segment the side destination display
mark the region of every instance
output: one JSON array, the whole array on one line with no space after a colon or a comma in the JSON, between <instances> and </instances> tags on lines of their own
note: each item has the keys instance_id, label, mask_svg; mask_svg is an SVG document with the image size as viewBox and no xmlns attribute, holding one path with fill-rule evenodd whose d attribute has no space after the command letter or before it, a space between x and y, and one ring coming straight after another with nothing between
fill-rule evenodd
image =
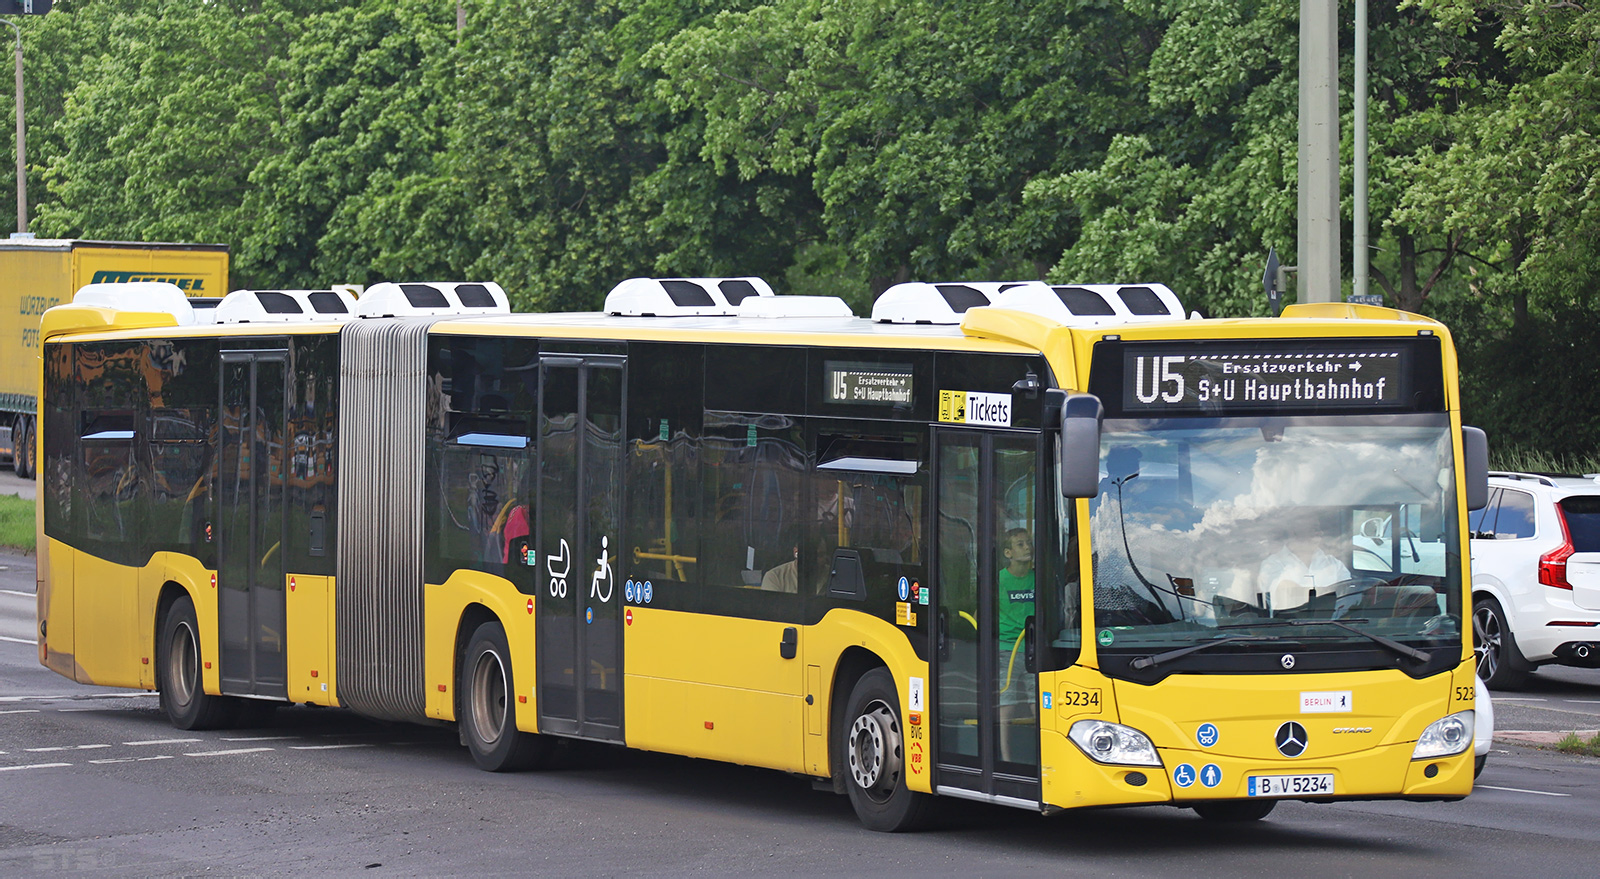
<instances>
[{"instance_id":1,"label":"side destination display","mask_svg":"<svg viewBox=\"0 0 1600 879\"><path fill-rule=\"evenodd\" d=\"M1444 401L1439 339L1432 335L1413 338L1326 340L1221 341L1181 345L1157 342L1102 341L1096 345L1089 389L1107 406L1109 417L1141 417L1165 415L1298 414L1355 410L1409 412L1443 410Z\"/></svg>"},{"instance_id":2,"label":"side destination display","mask_svg":"<svg viewBox=\"0 0 1600 879\"><path fill-rule=\"evenodd\" d=\"M826 401L832 403L910 406L913 401L913 370L911 364L888 364L827 361L825 365Z\"/></svg>"}]
</instances>

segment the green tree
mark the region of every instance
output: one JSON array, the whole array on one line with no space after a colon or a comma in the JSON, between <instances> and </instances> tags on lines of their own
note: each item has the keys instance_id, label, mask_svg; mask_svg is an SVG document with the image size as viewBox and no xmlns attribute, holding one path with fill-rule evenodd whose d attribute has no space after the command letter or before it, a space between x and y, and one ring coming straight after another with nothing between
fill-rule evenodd
<instances>
[{"instance_id":1,"label":"green tree","mask_svg":"<svg viewBox=\"0 0 1600 879\"><path fill-rule=\"evenodd\" d=\"M1050 2L1019 6L997 0L962 3L778 0L740 12L724 12L702 27L686 30L648 55L669 78L659 91L676 111L704 114L702 156L721 173L752 181L772 174L796 195L807 189L820 204L820 239L845 250L872 280L873 291L910 278L950 279L997 271L1035 276L1076 233L1072 214L1058 205L1025 206L1021 195L1029 179L1084 166L1097 158L1139 94L1151 34L1138 17L1115 15L1098 2Z\"/></svg>"}]
</instances>

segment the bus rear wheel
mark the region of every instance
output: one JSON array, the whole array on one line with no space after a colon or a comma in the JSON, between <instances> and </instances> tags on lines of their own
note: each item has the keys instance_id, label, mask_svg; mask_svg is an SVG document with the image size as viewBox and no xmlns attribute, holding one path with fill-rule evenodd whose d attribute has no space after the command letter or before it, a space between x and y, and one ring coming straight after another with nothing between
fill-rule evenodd
<instances>
[{"instance_id":1,"label":"bus rear wheel","mask_svg":"<svg viewBox=\"0 0 1600 879\"><path fill-rule=\"evenodd\" d=\"M160 704L174 727L185 730L198 730L219 728L231 725L236 707L232 699L205 693L203 686L201 644L193 601L185 594L169 607L159 631L157 654L157 676Z\"/></svg>"},{"instance_id":2,"label":"bus rear wheel","mask_svg":"<svg viewBox=\"0 0 1600 879\"><path fill-rule=\"evenodd\" d=\"M892 677L886 669L880 667L870 671L857 681L846 704L843 722L838 726L835 746L842 759L846 790L859 820L871 831L897 832L915 829L924 822L928 809L930 796L908 790L905 782L906 750L897 695Z\"/></svg>"},{"instance_id":3,"label":"bus rear wheel","mask_svg":"<svg viewBox=\"0 0 1600 879\"><path fill-rule=\"evenodd\" d=\"M458 721L462 738L479 768L492 772L515 771L534 767L544 759L551 745L547 737L518 731L516 721L516 692L505 630L499 622L485 622L478 626L471 637L459 673L458 691L460 698Z\"/></svg>"}]
</instances>

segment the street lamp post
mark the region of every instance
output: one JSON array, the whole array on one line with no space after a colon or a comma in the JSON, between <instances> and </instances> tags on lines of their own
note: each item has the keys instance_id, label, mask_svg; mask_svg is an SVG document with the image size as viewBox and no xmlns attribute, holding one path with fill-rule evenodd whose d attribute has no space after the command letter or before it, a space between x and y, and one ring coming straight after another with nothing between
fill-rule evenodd
<instances>
[{"instance_id":1,"label":"street lamp post","mask_svg":"<svg viewBox=\"0 0 1600 879\"><path fill-rule=\"evenodd\" d=\"M16 119L16 165L17 187L17 233L24 233L28 231L28 214L27 210L24 105L23 55L20 27L7 19L0 19L3 23L12 28L15 33L15 97Z\"/></svg>"}]
</instances>

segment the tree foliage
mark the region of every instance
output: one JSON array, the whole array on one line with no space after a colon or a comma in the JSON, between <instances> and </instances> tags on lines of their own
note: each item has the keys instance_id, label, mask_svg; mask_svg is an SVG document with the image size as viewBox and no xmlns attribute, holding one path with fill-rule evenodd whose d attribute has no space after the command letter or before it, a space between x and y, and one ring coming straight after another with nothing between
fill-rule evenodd
<instances>
[{"instance_id":1,"label":"tree foliage","mask_svg":"<svg viewBox=\"0 0 1600 879\"><path fill-rule=\"evenodd\" d=\"M464 27L447 0L58 0L51 14L26 20L30 198L35 232L56 236L228 242L239 286L304 286L414 278L494 278L522 308L593 308L625 276L760 274L790 289L846 296L859 311L894 281L1046 277L1059 282L1142 280L1167 282L1192 306L1219 316L1265 313L1259 275L1268 247L1295 262L1298 4L1289 0L751 0L461 0ZM1530 446L1553 442L1517 413L1515 401L1552 389L1527 375L1534 351L1565 351L1586 366L1596 358L1559 323L1597 308L1600 13L1583 4L1501 0L1406 0L1369 8L1370 275L1392 305L1449 317L1461 338L1468 417L1495 424L1501 441ZM1354 95L1342 97L1348 169ZM1351 83L1351 32L1344 28L1342 82Z\"/></svg>"}]
</instances>

